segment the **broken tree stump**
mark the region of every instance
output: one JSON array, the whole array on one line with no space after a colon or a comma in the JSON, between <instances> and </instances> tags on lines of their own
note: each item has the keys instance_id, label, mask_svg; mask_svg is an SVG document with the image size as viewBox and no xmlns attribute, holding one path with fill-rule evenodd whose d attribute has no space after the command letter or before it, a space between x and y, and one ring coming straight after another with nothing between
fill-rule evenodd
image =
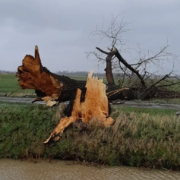
<instances>
[{"instance_id":1,"label":"broken tree stump","mask_svg":"<svg viewBox=\"0 0 180 180\"><path fill-rule=\"evenodd\" d=\"M79 89L84 90L86 83L85 81L78 81L70 78L66 76L62 76L55 74L51 72L45 67L43 67L41 61L38 49L38 46L35 46L35 57L28 55L25 56L22 62L22 65L18 67L16 77L20 78L19 79L19 84L22 89L35 89L36 94L40 98L36 98L33 102L38 101L45 101L45 102L48 106L52 106L58 102L71 101L69 100L75 99L74 98L76 94L76 90ZM124 98L123 91L127 91L127 88L121 89L117 86L106 85L106 91L108 92L112 91L112 93L108 93L107 95L109 100L113 100L118 98L122 99Z\"/></svg>"},{"instance_id":2,"label":"broken tree stump","mask_svg":"<svg viewBox=\"0 0 180 180\"><path fill-rule=\"evenodd\" d=\"M78 81L68 78L70 77L62 76L58 75L51 72L46 68L42 66L42 65L39 53L38 48L39 47L35 46L35 57L34 57L30 55L26 55L22 62L22 66L19 66L17 72L16 77L20 78L19 79L19 84L22 88L23 89L35 89L36 94L40 97L36 99L32 102L39 101L44 101L48 104L53 105L57 101L62 102L70 100L74 97L76 92L77 88L81 89L85 87L86 82L84 81Z\"/></svg>"},{"instance_id":3,"label":"broken tree stump","mask_svg":"<svg viewBox=\"0 0 180 180\"><path fill-rule=\"evenodd\" d=\"M91 119L95 119L103 126L110 126L114 121L109 115L109 106L108 99L113 99L113 96L123 91L128 89L120 89L113 86L106 86L103 82L103 80L98 80L98 78L92 78L92 72L88 75L87 82L83 81L79 81L68 78L70 77L62 76L58 75L51 72L46 68L42 66L42 65L37 45L35 47L35 57L28 55L25 56L22 62L22 66L19 66L16 75L19 79L19 85L24 89L35 89L36 95L41 98L36 98L33 102L41 100L44 101L47 105L52 106L57 102L62 102L67 101L74 102L69 106L67 116L61 119L60 122L51 134L50 137L43 143L48 143L52 139L55 141L59 140L60 137L63 133L64 129L68 127L71 123L76 122L81 119L83 123L90 123ZM106 94L106 90L107 92L112 91Z\"/></svg>"},{"instance_id":4,"label":"broken tree stump","mask_svg":"<svg viewBox=\"0 0 180 180\"><path fill-rule=\"evenodd\" d=\"M76 95L73 106L73 109L70 117L65 117L61 119L59 123L53 131L48 139L43 143L47 144L50 140L57 141L59 140L63 133L64 129L65 129L71 124L76 121L80 119L85 123L89 123L94 117L99 122L97 123L103 126L107 127L111 126L114 122L114 121L109 115L108 103L108 99L106 95L106 87L102 80L98 80L97 76L95 78L92 76L93 72L90 72L87 79L85 96L84 97L82 102L82 91L79 89L77 89Z\"/></svg>"}]
</instances>

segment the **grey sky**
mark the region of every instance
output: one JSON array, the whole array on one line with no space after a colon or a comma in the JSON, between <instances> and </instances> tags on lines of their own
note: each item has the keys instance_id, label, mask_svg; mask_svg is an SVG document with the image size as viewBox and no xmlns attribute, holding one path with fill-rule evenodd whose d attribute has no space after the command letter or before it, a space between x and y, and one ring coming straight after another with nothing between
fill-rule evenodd
<instances>
[{"instance_id":1,"label":"grey sky","mask_svg":"<svg viewBox=\"0 0 180 180\"><path fill-rule=\"evenodd\" d=\"M95 0L86 1L84 0L25 0L0 0L0 69L3 70L15 71L22 62L22 60L26 54L34 54L34 46L38 45L43 66L48 67L53 72L66 70L71 71L89 71L93 69L96 71L103 71L104 67L99 67L97 62L93 58L87 60L85 52L95 50L96 45L104 49L109 45L107 41L99 43L100 37L96 36L90 36L90 33L96 29L96 26L100 27L104 22L104 28L108 27L111 21L112 15L117 16L119 21L123 18L125 22L131 22L126 28L131 30L121 36L126 40L126 46L122 48L129 50L121 54L128 60L137 59L138 44L145 53L147 50L158 51L168 41L169 47L167 51L180 56L179 46L180 38L179 34L180 30L180 0ZM166 63L164 71L170 70L172 66L172 62ZM180 75L179 63L175 60L175 68ZM130 57L128 53L133 53Z\"/></svg>"}]
</instances>

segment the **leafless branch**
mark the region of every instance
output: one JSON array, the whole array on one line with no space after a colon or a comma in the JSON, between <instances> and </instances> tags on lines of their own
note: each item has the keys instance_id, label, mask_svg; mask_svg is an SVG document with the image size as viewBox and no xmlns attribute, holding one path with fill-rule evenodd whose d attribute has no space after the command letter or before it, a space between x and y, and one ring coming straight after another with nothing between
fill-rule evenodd
<instances>
[{"instance_id":1,"label":"leafless branch","mask_svg":"<svg viewBox=\"0 0 180 180\"><path fill-rule=\"evenodd\" d=\"M166 60L172 63L176 56L172 53L168 53L167 50L169 46L168 43L164 46L157 52L148 51L145 55L142 50L140 49L138 53L140 57L135 64L130 60L125 60L122 56L122 49L118 50L116 47L124 45L123 43L122 34L128 31L125 27L129 24L122 20L119 24L118 21L118 17L113 17L109 26L107 29L104 29L104 24L101 29L97 29L91 34L100 36L100 40L107 38L110 42L110 47L108 52L103 50L98 47L95 48L101 53L98 55L97 51L91 52L99 61L106 62L106 67L105 69L106 73L106 77L109 73L110 76L106 78L111 80L113 82L111 78L113 78L112 71L113 70L119 71L117 72L122 74L121 75L119 84L122 86L125 84L131 87L137 87L141 99L146 98L148 93L150 93L152 89L159 88L167 87L172 85L180 85L180 81L177 77L176 82L168 80L173 73L173 67L171 72L162 77L162 76L155 74L159 74L159 71L164 67L159 63ZM153 66L152 65L158 69L152 73L148 68ZM106 58L103 58L105 54Z\"/></svg>"}]
</instances>

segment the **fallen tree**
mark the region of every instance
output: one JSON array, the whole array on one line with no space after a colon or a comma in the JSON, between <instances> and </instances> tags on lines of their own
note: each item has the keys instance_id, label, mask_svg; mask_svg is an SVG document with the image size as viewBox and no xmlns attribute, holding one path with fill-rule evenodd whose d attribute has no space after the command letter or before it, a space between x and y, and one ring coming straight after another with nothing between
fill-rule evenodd
<instances>
[{"instance_id":1,"label":"fallen tree","mask_svg":"<svg viewBox=\"0 0 180 180\"><path fill-rule=\"evenodd\" d=\"M76 94L76 90L79 89L83 91L83 92L86 90L85 85L86 85L86 81L78 81L70 78L66 76L62 76L55 74L51 72L45 67L43 67L41 61L39 53L38 48L39 47L35 46L35 57L28 55L25 56L22 62L22 65L18 67L17 73L16 75L19 79L19 84L22 88L23 89L35 89L36 94L40 98L36 98L33 102L38 101L44 101L48 104L47 105L51 106L58 102L70 101L74 99ZM127 88L121 89L118 87L107 86L107 92L109 92L107 95L109 100L113 99L113 96L118 92L122 94L122 91L127 90Z\"/></svg>"},{"instance_id":2,"label":"fallen tree","mask_svg":"<svg viewBox=\"0 0 180 180\"><path fill-rule=\"evenodd\" d=\"M179 88L180 86L180 80L179 76L175 73L173 61L179 59L174 54L167 52L168 44L162 47L159 51L155 52L148 51L148 53L143 54L141 48L138 53L140 56L139 58L127 59L123 58L123 48L122 48L125 44L122 38L122 33L129 31L125 28L127 24L122 21L119 24L118 17L112 17L111 23L106 30L102 25L101 29L98 28L91 34L100 36L100 40L105 39L110 42L107 46L111 48L106 51L96 46L96 50L88 53L88 56L93 55L99 63L104 63L106 67L105 68L106 77L108 85L115 86L115 82L113 72L116 72L119 88L129 88L128 92L128 96L123 96L124 99L138 99L145 100L153 98L180 98ZM162 72L162 68L165 61L169 62L167 67L172 66L172 70L165 74ZM113 99L119 98L123 98L117 92L116 96L113 96ZM162 75L159 75L161 71Z\"/></svg>"},{"instance_id":3,"label":"fallen tree","mask_svg":"<svg viewBox=\"0 0 180 180\"><path fill-rule=\"evenodd\" d=\"M92 72L90 72L88 76L86 86L86 90L85 94L79 89L77 89L76 97L73 104L73 108L70 117L65 117L61 119L59 123L53 131L48 139L43 143L47 144L50 140L57 141L62 136L64 129L68 127L72 123L81 119L83 123L88 123L94 118L99 122L96 122L103 126L108 127L112 125L114 121L110 116L109 118L109 113L108 100L106 94L106 89L105 84L103 84L102 80L98 80L98 78L93 78L92 76Z\"/></svg>"},{"instance_id":4,"label":"fallen tree","mask_svg":"<svg viewBox=\"0 0 180 180\"><path fill-rule=\"evenodd\" d=\"M51 72L45 67L43 67L41 61L37 45L35 48L35 57L34 57L30 55L26 55L22 62L22 66L19 66L17 72L16 77L20 78L19 79L19 85L20 85L22 89L35 89L35 91L38 97L41 97L36 99L32 102L39 101L47 101L45 102L52 101L57 101L62 102L70 100L73 96L74 98L77 88L82 89L85 87L86 82L84 81L78 81L71 79L70 78L66 76L62 76L55 74Z\"/></svg>"},{"instance_id":5,"label":"fallen tree","mask_svg":"<svg viewBox=\"0 0 180 180\"><path fill-rule=\"evenodd\" d=\"M106 62L106 66L105 70L107 79L109 85L111 85L115 86L112 70L112 60L116 57L118 61L119 67L123 72L122 78L119 78L121 82L120 83L125 85L120 87L122 88L124 87L128 87L129 91L128 99L139 99L143 100L153 98L178 98L180 97L180 93L169 89L167 88L175 85L178 86L180 85L180 79L176 77L172 77L173 75L173 71L172 71L167 74L163 76L159 76L157 79L153 74L149 73L145 65L145 67L141 73L139 68L149 61L153 61L154 57L152 57L142 61L135 64L131 64L126 61L121 55L117 48L113 46L108 52L96 47L96 49L107 56L105 60ZM164 47L159 53L154 56L158 56L168 47ZM120 94L118 93L117 92L116 97ZM115 98L115 96L112 97Z\"/></svg>"},{"instance_id":6,"label":"fallen tree","mask_svg":"<svg viewBox=\"0 0 180 180\"><path fill-rule=\"evenodd\" d=\"M49 106L54 105L57 101L60 102L70 100L69 104L65 110L66 117L62 118L59 123L50 136L44 143L48 143L50 140L57 141L62 136L63 132L69 125L78 120L81 119L83 123L88 123L94 118L103 126L108 126L112 125L114 121L109 115L109 107L108 98L106 94L106 85L104 84L102 79L98 81L98 77L94 78L92 77L93 72L90 72L87 79L87 82L83 81L76 81L65 76L60 76L50 72L47 68L43 67L40 58L37 45L35 48L35 58L30 55L26 55L21 66L18 67L18 71L16 76L19 78L19 85L24 89L35 89L38 96L43 96L40 98L36 98L33 102L41 100L45 101ZM108 93L109 98L114 94L123 90L117 90Z\"/></svg>"}]
</instances>

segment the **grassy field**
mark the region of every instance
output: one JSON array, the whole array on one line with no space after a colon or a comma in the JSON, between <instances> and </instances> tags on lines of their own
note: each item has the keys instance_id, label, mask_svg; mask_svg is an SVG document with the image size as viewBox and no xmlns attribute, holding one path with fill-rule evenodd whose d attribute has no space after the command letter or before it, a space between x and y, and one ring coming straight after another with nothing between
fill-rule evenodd
<instances>
[{"instance_id":1,"label":"grassy field","mask_svg":"<svg viewBox=\"0 0 180 180\"><path fill-rule=\"evenodd\" d=\"M18 79L16 78L14 74L0 74L0 96L16 96L20 97L27 96L31 96L35 97L36 95L33 90L27 89L29 90L23 90L19 87L18 83ZM171 103L178 104L180 103L180 99L176 98L172 99L154 99L150 100L153 102L162 103ZM69 77L76 80L86 80L86 77ZM107 81L104 77L104 83L107 83ZM116 80L115 78L115 83L118 84L117 78Z\"/></svg>"},{"instance_id":2,"label":"grassy field","mask_svg":"<svg viewBox=\"0 0 180 180\"><path fill-rule=\"evenodd\" d=\"M34 90L29 90L31 89L26 90L22 90L18 84L18 78L16 78L14 74L0 74L0 96L35 96ZM86 77L69 77L76 80L86 80ZM104 79L104 82L107 83L106 79ZM116 82L117 84L117 80L116 78Z\"/></svg>"},{"instance_id":3,"label":"grassy field","mask_svg":"<svg viewBox=\"0 0 180 180\"><path fill-rule=\"evenodd\" d=\"M157 110L120 107L114 106L112 115L116 121L114 125L110 128L99 127L92 122L85 131L80 131L73 125L65 131L60 141L52 145L48 145L44 146L43 143L50 134L59 121L62 116L59 110L57 111L58 107L50 108L43 105L12 104L4 103L0 103L0 124L1 128L0 135L0 158L50 158L70 159L110 165L116 165L141 166L155 168L180 169L180 153L179 149L180 145L180 119L174 115L174 110Z\"/></svg>"},{"instance_id":4,"label":"grassy field","mask_svg":"<svg viewBox=\"0 0 180 180\"><path fill-rule=\"evenodd\" d=\"M35 95L34 90L22 90L18 84L18 80L15 76L14 74L0 74L0 96L18 96Z\"/></svg>"}]
</instances>

